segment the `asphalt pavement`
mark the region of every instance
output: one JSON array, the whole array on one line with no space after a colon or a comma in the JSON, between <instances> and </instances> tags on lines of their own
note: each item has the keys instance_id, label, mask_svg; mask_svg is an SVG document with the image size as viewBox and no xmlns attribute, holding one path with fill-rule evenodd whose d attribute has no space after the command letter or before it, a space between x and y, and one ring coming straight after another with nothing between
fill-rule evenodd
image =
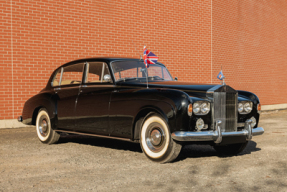
<instances>
[{"instance_id":1,"label":"asphalt pavement","mask_svg":"<svg viewBox=\"0 0 287 192\"><path fill-rule=\"evenodd\" d=\"M16 129L0 129L0 191L102 191L222 191L287 191L287 110L272 112L262 114L259 125L265 129L265 133L261 136L253 137L244 151L237 156L229 157L220 157L212 147L201 145L188 145L183 148L179 157L175 162L166 164L158 164L148 160L142 152L139 144L116 140L72 135L62 136L58 144L50 145L42 144L37 138L35 127L31 127Z\"/></svg>"}]
</instances>

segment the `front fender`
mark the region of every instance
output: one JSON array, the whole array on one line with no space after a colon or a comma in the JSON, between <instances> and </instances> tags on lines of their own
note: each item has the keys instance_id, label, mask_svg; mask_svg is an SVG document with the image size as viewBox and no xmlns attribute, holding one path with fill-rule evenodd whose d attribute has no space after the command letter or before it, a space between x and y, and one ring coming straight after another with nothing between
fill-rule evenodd
<instances>
[{"instance_id":1,"label":"front fender","mask_svg":"<svg viewBox=\"0 0 287 192\"><path fill-rule=\"evenodd\" d=\"M165 119L169 126L171 132L179 131L184 130L188 130L189 124L189 117L187 111L188 106L191 102L190 97L184 92L178 90L168 89L150 89L146 90L141 90L134 92L137 96L137 103L140 103L140 106L138 106L138 111L135 113L137 114L133 119L133 126L132 135L134 135L134 139L138 139L138 134L140 130L141 125L138 125L137 122L140 118L144 117L150 112L155 112L161 115ZM127 101L131 102L131 98L126 98L126 102ZM133 103L134 108L137 104Z\"/></svg>"},{"instance_id":2,"label":"front fender","mask_svg":"<svg viewBox=\"0 0 287 192\"><path fill-rule=\"evenodd\" d=\"M244 97L249 99L255 104L259 104L260 102L259 98L258 97L258 96L251 92L246 91L238 90L238 96L240 97Z\"/></svg>"}]
</instances>

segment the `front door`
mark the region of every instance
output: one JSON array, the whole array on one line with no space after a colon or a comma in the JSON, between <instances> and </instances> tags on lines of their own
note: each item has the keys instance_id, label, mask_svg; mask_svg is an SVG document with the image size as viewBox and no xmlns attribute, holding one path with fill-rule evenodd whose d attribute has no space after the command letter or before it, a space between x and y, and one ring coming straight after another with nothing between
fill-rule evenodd
<instances>
[{"instance_id":1,"label":"front door","mask_svg":"<svg viewBox=\"0 0 287 192\"><path fill-rule=\"evenodd\" d=\"M109 106L111 94L114 89L114 85L113 85L111 80L109 80L110 75L108 67L106 63L102 62L91 62L86 64L86 76L84 82L80 88L80 92L79 96L77 100L76 111L76 117L77 131L81 132L98 134L103 135L109 135Z\"/></svg>"}]
</instances>

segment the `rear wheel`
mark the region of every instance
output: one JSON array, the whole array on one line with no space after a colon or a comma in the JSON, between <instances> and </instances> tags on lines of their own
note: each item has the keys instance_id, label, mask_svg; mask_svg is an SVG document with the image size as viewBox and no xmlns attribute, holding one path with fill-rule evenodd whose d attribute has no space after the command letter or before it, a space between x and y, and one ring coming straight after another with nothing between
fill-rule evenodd
<instances>
[{"instance_id":1,"label":"rear wheel","mask_svg":"<svg viewBox=\"0 0 287 192\"><path fill-rule=\"evenodd\" d=\"M220 155L229 156L233 156L238 154L243 151L246 147L248 143L248 141L244 143L232 144L224 146L214 146L214 148Z\"/></svg>"},{"instance_id":2,"label":"rear wheel","mask_svg":"<svg viewBox=\"0 0 287 192\"><path fill-rule=\"evenodd\" d=\"M171 135L167 124L163 118L162 118L158 115L152 115L145 120L142 126L140 134L140 141L141 147L146 156L150 159L157 162L164 163L170 162L174 160L179 155L182 146L174 141L171 137Z\"/></svg>"},{"instance_id":3,"label":"rear wheel","mask_svg":"<svg viewBox=\"0 0 287 192\"><path fill-rule=\"evenodd\" d=\"M43 143L50 144L58 143L57 142L61 136L51 128L51 124L49 116L47 111L45 111L47 110L43 108L39 110L36 121L36 129L39 140Z\"/></svg>"}]
</instances>

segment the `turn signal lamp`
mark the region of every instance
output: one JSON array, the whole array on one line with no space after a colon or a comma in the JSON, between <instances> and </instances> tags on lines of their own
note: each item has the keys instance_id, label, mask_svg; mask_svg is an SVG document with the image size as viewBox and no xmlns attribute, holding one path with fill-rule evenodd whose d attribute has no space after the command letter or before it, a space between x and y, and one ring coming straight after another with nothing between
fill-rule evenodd
<instances>
[{"instance_id":1,"label":"turn signal lamp","mask_svg":"<svg viewBox=\"0 0 287 192\"><path fill-rule=\"evenodd\" d=\"M257 106L257 110L259 114L261 111L261 105L260 102Z\"/></svg>"},{"instance_id":2,"label":"turn signal lamp","mask_svg":"<svg viewBox=\"0 0 287 192\"><path fill-rule=\"evenodd\" d=\"M193 107L192 104L189 104L188 107L188 115L191 116L192 116Z\"/></svg>"}]
</instances>

